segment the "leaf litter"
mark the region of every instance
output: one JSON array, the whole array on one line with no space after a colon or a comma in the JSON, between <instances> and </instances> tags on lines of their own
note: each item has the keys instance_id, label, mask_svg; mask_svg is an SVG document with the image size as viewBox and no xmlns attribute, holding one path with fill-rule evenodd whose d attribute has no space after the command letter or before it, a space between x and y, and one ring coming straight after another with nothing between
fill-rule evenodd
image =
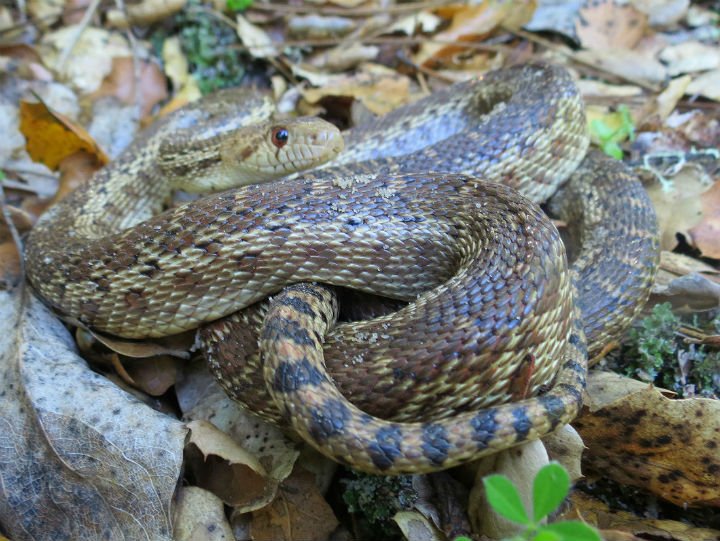
<instances>
[{"instance_id":1,"label":"leaf litter","mask_svg":"<svg viewBox=\"0 0 720 541\"><path fill-rule=\"evenodd\" d=\"M286 108L349 118L383 113L439 87L515 61L543 59L565 64L578 78L590 115L616 130L620 105L627 106L638 136L617 143L648 187L660 218L664 251L651 302L669 300L676 310L697 315L717 311L720 289L718 276L720 203L718 195L720 130L717 14L703 5L682 1L500 2L443 6L436 2L377 5L372 1L250 6L243 14L222 13L222 2L201 6L169 1L147 1L83 21L82 10L49 0L32 0L25 13L0 5L0 31L10 42L0 44L0 61L6 73L0 81L0 108L4 135L0 148L6 199L15 225L26 231L57 188L47 172L32 170L25 148L63 174L58 195L68 192L105 160L101 147L116 155L140 125L199 96L201 87L193 71L194 57L172 33L172 17L185 7L194 16L210 16L240 33L237 50L254 56L276 74L275 87ZM2 230L0 300L4 330L0 415L5 427L0 453L0 529L14 539L43 539L52 532L74 538L191 538L214 531L217 538L327 538L332 534L358 537L357 518L347 522L333 497L337 466L304 450L278 430L243 412L221 391L200 364L151 355L187 351L188 344L127 344L101 336L109 351L84 337L83 355L94 362L94 372L82 360L65 328L18 283L20 259L6 232ZM574 438L546 443L552 457L579 475L581 454L584 475L599 471L624 486L635 486L679 506L718 507L716 432L717 399L666 397L645 383L625 385L615 382L590 385L588 410L575 424L587 448L583 451ZM479 522L463 509L468 496L444 483L421 505L398 512L396 535L441 539L470 534L468 521ZM718 536L716 531L614 512L576 491L570 511L612 535L650 533L675 540ZM694 339L712 351L718 343L710 332ZM472 496L475 473L456 474ZM51 108L34 103L33 88ZM143 403L124 391L133 384ZM92 138L80 126L91 125Z\"/></svg>"}]
</instances>

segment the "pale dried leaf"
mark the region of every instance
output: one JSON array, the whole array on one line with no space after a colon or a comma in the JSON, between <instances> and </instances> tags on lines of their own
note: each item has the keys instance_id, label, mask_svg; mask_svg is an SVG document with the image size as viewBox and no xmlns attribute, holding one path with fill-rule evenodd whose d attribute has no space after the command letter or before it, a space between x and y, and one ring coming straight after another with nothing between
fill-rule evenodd
<instances>
[{"instance_id":1,"label":"pale dried leaf","mask_svg":"<svg viewBox=\"0 0 720 541\"><path fill-rule=\"evenodd\" d=\"M194 420L187 425L192 433L186 450L188 471L192 473L197 485L214 493L228 505L240 507L249 510L264 495L267 476L265 469L256 458L228 435L220 430L211 423L203 420Z\"/></svg>"},{"instance_id":2,"label":"pale dried leaf","mask_svg":"<svg viewBox=\"0 0 720 541\"><path fill-rule=\"evenodd\" d=\"M395 514L393 518L402 532L406 539L422 540L427 541L445 541L446 537L430 520L417 511L402 511Z\"/></svg>"},{"instance_id":3,"label":"pale dried leaf","mask_svg":"<svg viewBox=\"0 0 720 541\"><path fill-rule=\"evenodd\" d=\"M542 441L551 460L559 462L569 472L571 482L582 478L581 465L582 453L585 448L582 439L575 429L570 425L565 425L559 430L543 438Z\"/></svg>"},{"instance_id":4,"label":"pale dried leaf","mask_svg":"<svg viewBox=\"0 0 720 541\"><path fill-rule=\"evenodd\" d=\"M265 58L276 54L276 50L269 35L260 27L251 23L242 15L238 14L236 17L237 26L236 31L243 43L248 49L249 53L256 58Z\"/></svg>"},{"instance_id":5,"label":"pale dried leaf","mask_svg":"<svg viewBox=\"0 0 720 541\"><path fill-rule=\"evenodd\" d=\"M1 344L0 361L0 418L4 428L0 432L0 521L14 540L59 538L81 539L170 539L172 532L169 513L171 501L181 470L183 445L186 431L182 424L147 407L93 371L77 356L73 342L65 327L28 291L14 296L0 291L0 332L7 339Z\"/></svg>"},{"instance_id":6,"label":"pale dried leaf","mask_svg":"<svg viewBox=\"0 0 720 541\"><path fill-rule=\"evenodd\" d=\"M660 54L660 60L667 64L667 71L670 76L714 69L720 67L720 49L714 45L709 45L696 41L690 41L675 45L671 45L663 49Z\"/></svg>"},{"instance_id":7,"label":"pale dried leaf","mask_svg":"<svg viewBox=\"0 0 720 541\"><path fill-rule=\"evenodd\" d=\"M346 17L334 16L324 16L315 14L293 17L288 23L288 31L292 36L308 39L326 39L344 36L353 31L357 25L352 19Z\"/></svg>"},{"instance_id":8,"label":"pale dried leaf","mask_svg":"<svg viewBox=\"0 0 720 541\"><path fill-rule=\"evenodd\" d=\"M489 473L506 475L517 488L524 506L529 516L532 508L532 484L537 473L541 468L549 463L549 458L543 443L539 440L535 440L514 448L504 450L489 458L494 464L489 472L484 468L479 468L470 495L468 505L468 513L473 527L473 531L494 539L502 539L513 536L519 535L525 530L525 526L511 521L497 513L487 501L485 489L482 478Z\"/></svg>"},{"instance_id":9,"label":"pale dried leaf","mask_svg":"<svg viewBox=\"0 0 720 541\"><path fill-rule=\"evenodd\" d=\"M630 81L643 81L649 83L660 83L664 81L667 75L665 67L652 56L644 52L622 49L620 50L583 50L575 52L575 57L583 62L624 78Z\"/></svg>"},{"instance_id":10,"label":"pale dried leaf","mask_svg":"<svg viewBox=\"0 0 720 541\"><path fill-rule=\"evenodd\" d=\"M263 491L244 504L241 510L250 511L267 505L275 496L279 485L291 472L299 454L295 444L286 437L279 428L273 426L243 409L229 398L226 393L213 381L213 384L201 383L201 387L205 387L198 402L186 414L187 418L212 420L213 425L226 433L256 460L260 463L267 473L267 477L264 481ZM189 384L185 383L183 387L187 388Z\"/></svg>"},{"instance_id":11,"label":"pale dried leaf","mask_svg":"<svg viewBox=\"0 0 720 541\"><path fill-rule=\"evenodd\" d=\"M649 25L653 27L662 27L674 24L681 20L687 12L690 2L689 0L631 0L631 3L635 9L647 15Z\"/></svg>"},{"instance_id":12,"label":"pale dried leaf","mask_svg":"<svg viewBox=\"0 0 720 541\"><path fill-rule=\"evenodd\" d=\"M701 95L716 101L720 101L720 69L714 69L698 76L690 83L686 89L686 93L690 95Z\"/></svg>"},{"instance_id":13,"label":"pale dried leaf","mask_svg":"<svg viewBox=\"0 0 720 541\"><path fill-rule=\"evenodd\" d=\"M73 49L71 55L62 67L61 77L70 81L73 86L82 92L89 93L96 91L100 86L104 78L111 72L112 58L118 56L132 56L132 51L125 37L121 34L94 27L89 27L84 29ZM38 51L46 65L55 67L61 53L75 36L78 29L77 25L71 25L46 34L42 38L38 47Z\"/></svg>"},{"instance_id":14,"label":"pale dried leaf","mask_svg":"<svg viewBox=\"0 0 720 541\"><path fill-rule=\"evenodd\" d=\"M179 490L176 507L174 511L174 524L175 528L174 539L178 541L230 541L234 539L234 535L225 515L224 504L219 498L210 492L201 488L187 485Z\"/></svg>"}]
</instances>

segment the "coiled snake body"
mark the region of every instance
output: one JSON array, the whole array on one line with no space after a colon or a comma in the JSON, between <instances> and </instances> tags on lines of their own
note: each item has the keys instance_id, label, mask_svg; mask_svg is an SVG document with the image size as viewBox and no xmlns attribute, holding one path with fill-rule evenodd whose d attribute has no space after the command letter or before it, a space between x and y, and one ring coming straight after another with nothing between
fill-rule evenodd
<instances>
[{"instance_id":1,"label":"coiled snake body","mask_svg":"<svg viewBox=\"0 0 720 541\"><path fill-rule=\"evenodd\" d=\"M657 262L656 220L641 186L618 164L593 154L578 167L587 147L582 103L568 74L552 65L527 65L489 74L484 80L460 84L346 134L347 149L325 168L292 179L241 188L210 196L151 218L168 195L168 180L155 200L143 178L156 168L157 154L178 145L162 133L182 131L205 114L202 106L165 121L112 166L43 216L27 241L26 258L29 281L49 305L95 329L132 338L173 334L234 313L293 283L317 281L412 302L395 313L366 321L333 325L337 306L327 290L302 283L280 294L271 305L259 304L202 330L211 368L230 395L271 420L287 423L325 454L361 469L389 473L442 469L543 435L572 420L581 404L586 362L585 333L594 352L628 325L647 297ZM338 150L335 135L315 136L310 122L303 150L291 150L296 128L269 124L259 141L242 130L229 132L232 139L201 155L202 168L223 164L210 183L223 187L226 168L242 162L268 139L276 143L273 153L292 152L293 169L323 146ZM551 207L580 224L570 231L583 245L569 272L559 234L537 206L507 187L478 180L500 181L541 202L573 174ZM165 165L172 175L187 176L191 151L181 151L186 160ZM260 355L256 336L243 324L263 322Z\"/></svg>"}]
</instances>

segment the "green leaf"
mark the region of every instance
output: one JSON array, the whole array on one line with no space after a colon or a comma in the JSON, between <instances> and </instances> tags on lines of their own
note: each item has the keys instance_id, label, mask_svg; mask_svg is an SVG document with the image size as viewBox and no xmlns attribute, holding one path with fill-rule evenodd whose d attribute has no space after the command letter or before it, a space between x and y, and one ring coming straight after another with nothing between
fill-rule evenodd
<instances>
[{"instance_id":1,"label":"green leaf","mask_svg":"<svg viewBox=\"0 0 720 541\"><path fill-rule=\"evenodd\" d=\"M502 475L491 475L483 479L486 491L488 501L491 505L498 513L511 520L519 523L530 524L529 520L517 490L508 478Z\"/></svg>"},{"instance_id":2,"label":"green leaf","mask_svg":"<svg viewBox=\"0 0 720 541\"><path fill-rule=\"evenodd\" d=\"M597 530L592 527L580 521L564 521L547 525L540 528L540 530L553 532L561 537L559 539L571 541L604 541Z\"/></svg>"},{"instance_id":3,"label":"green leaf","mask_svg":"<svg viewBox=\"0 0 720 541\"><path fill-rule=\"evenodd\" d=\"M623 156L622 150L617 143L613 141L609 141L602 145L602 149L605 153L614 158L618 160L621 160Z\"/></svg>"},{"instance_id":4,"label":"green leaf","mask_svg":"<svg viewBox=\"0 0 720 541\"><path fill-rule=\"evenodd\" d=\"M630 141L635 141L635 127L631 117L628 110L627 106L622 105L618 108L621 115L622 123L622 127L623 131L627 134Z\"/></svg>"},{"instance_id":5,"label":"green leaf","mask_svg":"<svg viewBox=\"0 0 720 541\"><path fill-rule=\"evenodd\" d=\"M537 533L530 538L531 541L562 541L565 539L555 532L547 530L542 527L538 529Z\"/></svg>"},{"instance_id":6,"label":"green leaf","mask_svg":"<svg viewBox=\"0 0 720 541\"><path fill-rule=\"evenodd\" d=\"M234 12L244 10L248 8L253 2L253 0L226 0L226 4L229 10Z\"/></svg>"},{"instance_id":7,"label":"green leaf","mask_svg":"<svg viewBox=\"0 0 720 541\"><path fill-rule=\"evenodd\" d=\"M540 469L535 478L533 485L533 517L535 522L539 522L544 517L557 508L566 496L569 490L570 482L568 472L559 464L555 463L551 463Z\"/></svg>"},{"instance_id":8,"label":"green leaf","mask_svg":"<svg viewBox=\"0 0 720 541\"><path fill-rule=\"evenodd\" d=\"M590 127L593 132L597 135L597 137L603 141L607 141L611 139L615 134L617 130L614 130L604 122L600 119L596 119L591 122Z\"/></svg>"}]
</instances>

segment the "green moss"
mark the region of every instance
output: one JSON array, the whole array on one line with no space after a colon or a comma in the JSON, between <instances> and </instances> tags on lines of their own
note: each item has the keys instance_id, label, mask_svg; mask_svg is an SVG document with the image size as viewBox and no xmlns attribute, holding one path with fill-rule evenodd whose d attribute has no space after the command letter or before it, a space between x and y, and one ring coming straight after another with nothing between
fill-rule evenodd
<instances>
[{"instance_id":1,"label":"green moss","mask_svg":"<svg viewBox=\"0 0 720 541\"><path fill-rule=\"evenodd\" d=\"M699 326L697 315L681 318L673 313L669 303L655 305L651 315L641 321L630 332L630 341L623 353L623 361L619 364L626 375L642 379L683 394L688 384L695 386L695 393L699 395L716 395L720 386L720 351L716 348L685 342L681 330L683 326ZM700 329L709 334L717 334L720 329L720 314L701 325ZM688 366L686 380L683 381L681 366Z\"/></svg>"},{"instance_id":2,"label":"green moss","mask_svg":"<svg viewBox=\"0 0 720 541\"><path fill-rule=\"evenodd\" d=\"M398 537L399 530L391 519L397 511L410 509L418 496L413 488L410 476L400 476L394 477L374 475L352 471L352 477L341 480L345 488L342 496L350 512L359 514L367 522L361 526L367 530L367 534L375 538L389 539Z\"/></svg>"},{"instance_id":3,"label":"green moss","mask_svg":"<svg viewBox=\"0 0 720 541\"><path fill-rule=\"evenodd\" d=\"M202 3L198 0L189 0L188 7L175 17L175 22L178 26L181 45L188 60L191 73L195 78L202 93L205 94L217 89L239 85L246 73L250 58L239 49L240 42L234 28L218 19L202 8Z\"/></svg>"}]
</instances>

